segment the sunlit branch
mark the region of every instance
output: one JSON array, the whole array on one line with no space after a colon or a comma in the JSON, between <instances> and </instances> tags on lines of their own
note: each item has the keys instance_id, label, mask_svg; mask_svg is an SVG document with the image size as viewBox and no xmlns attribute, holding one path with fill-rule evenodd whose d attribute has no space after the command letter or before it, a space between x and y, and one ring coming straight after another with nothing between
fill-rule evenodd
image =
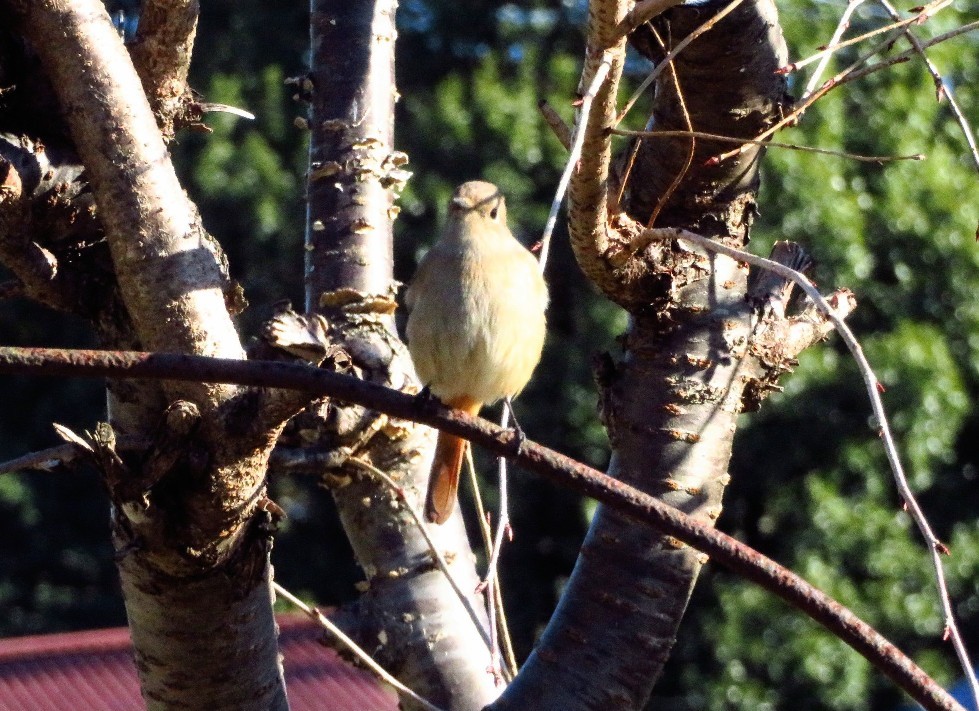
<instances>
[{"instance_id":1,"label":"sunlit branch","mask_svg":"<svg viewBox=\"0 0 979 711\"><path fill-rule=\"evenodd\" d=\"M849 0L847 5L839 20L829 43L830 46L837 44L849 25L850 18L855 11L865 0ZM831 58L832 52L828 52L821 55L819 62L808 82L802 96L803 99L807 98L813 91L817 85Z\"/></svg>"},{"instance_id":2,"label":"sunlit branch","mask_svg":"<svg viewBox=\"0 0 979 711\"><path fill-rule=\"evenodd\" d=\"M556 190L542 236L540 255L539 259L542 271L546 268L551 239L559 211L573 171L580 157L585 137L585 129L587 125L593 100L611 67L611 58L606 53L585 94L582 98L579 114L579 118L575 125L570 152Z\"/></svg>"},{"instance_id":3,"label":"sunlit branch","mask_svg":"<svg viewBox=\"0 0 979 711\"><path fill-rule=\"evenodd\" d=\"M685 240L709 250L774 272L798 285L829 320L840 334L855 360L864 381L873 412L898 491L909 513L926 541L935 571L937 587L945 620L946 629L963 669L979 700L979 688L976 684L975 672L954 617L941 557L949 554L947 547L936 536L909 486L880 394L884 389L871 367L857 339L840 314L840 309L832 307L805 275L777 262L733 248L703 236L679 229L646 230L646 239L660 238Z\"/></svg>"},{"instance_id":4,"label":"sunlit branch","mask_svg":"<svg viewBox=\"0 0 979 711\"><path fill-rule=\"evenodd\" d=\"M783 69L787 72L795 71L826 56L834 53L843 48L854 45L878 35L900 29L906 35L908 26L922 23L940 10L950 5L953 0L937 0L924 7L920 12L910 17L903 19L895 13L891 16L896 22L875 29L855 37L828 45L820 51L805 59L790 63Z\"/></svg>"},{"instance_id":5,"label":"sunlit branch","mask_svg":"<svg viewBox=\"0 0 979 711\"><path fill-rule=\"evenodd\" d=\"M909 160L922 160L926 157L924 153L895 156L871 156L814 147L763 140L752 140L697 131L669 130L657 131L639 131L623 129L611 129L610 132L614 135L650 138L673 137L691 137L707 139L718 142L745 145L759 145L834 156L862 162L880 163Z\"/></svg>"},{"instance_id":6,"label":"sunlit branch","mask_svg":"<svg viewBox=\"0 0 979 711\"><path fill-rule=\"evenodd\" d=\"M952 88L945 83L938 69L925 52L920 40L907 26L902 32L918 53L932 77L936 87L936 98L940 101L943 96L947 99L952 112L958 123L968 145L974 163L979 171L979 150L974 133L968 120L959 105ZM896 19L900 16L897 11L888 0L880 0L882 5L892 18Z\"/></svg>"},{"instance_id":7,"label":"sunlit branch","mask_svg":"<svg viewBox=\"0 0 979 711\"><path fill-rule=\"evenodd\" d=\"M979 29L979 21L974 21L924 42L920 42L920 48L916 47L881 61L868 67L859 68L877 53L891 44L890 40L882 44L828 81L804 100L788 115L771 127L754 137L754 141L764 140L782 128L797 121L806 110L817 100L832 90L850 82L855 81L876 72L910 60L923 50L963 34ZM714 160L719 162L738 154L741 149L737 149L716 156Z\"/></svg>"}]
</instances>

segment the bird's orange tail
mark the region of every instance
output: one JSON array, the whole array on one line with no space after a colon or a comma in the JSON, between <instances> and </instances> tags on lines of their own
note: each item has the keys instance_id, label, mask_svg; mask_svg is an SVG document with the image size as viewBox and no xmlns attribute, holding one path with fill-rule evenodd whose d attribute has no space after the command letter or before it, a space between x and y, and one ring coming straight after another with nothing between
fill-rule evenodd
<instances>
[{"instance_id":1,"label":"bird's orange tail","mask_svg":"<svg viewBox=\"0 0 979 711\"><path fill-rule=\"evenodd\" d=\"M444 432L439 432L436 448L429 479L425 507L425 515L428 520L437 524L443 524L453 512L459 484L462 463L469 441ZM474 415L481 409L481 405L468 398L461 398L445 404L456 409L460 409Z\"/></svg>"}]
</instances>

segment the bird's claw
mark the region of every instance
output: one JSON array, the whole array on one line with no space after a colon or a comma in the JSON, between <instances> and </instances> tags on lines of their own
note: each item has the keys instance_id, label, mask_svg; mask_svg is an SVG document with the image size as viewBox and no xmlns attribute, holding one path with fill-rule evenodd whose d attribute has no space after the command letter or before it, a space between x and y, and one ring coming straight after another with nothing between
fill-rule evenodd
<instances>
[{"instance_id":1,"label":"bird's claw","mask_svg":"<svg viewBox=\"0 0 979 711\"><path fill-rule=\"evenodd\" d=\"M505 398L505 406L509 412L513 425L509 430L513 433L516 446L515 454L518 456L522 453L523 446L528 439L523 429L520 425L517 419L510 398Z\"/></svg>"},{"instance_id":2,"label":"bird's claw","mask_svg":"<svg viewBox=\"0 0 979 711\"><path fill-rule=\"evenodd\" d=\"M433 394L429 386L425 385L414 397L416 405L420 409L425 409L434 403L439 402L438 398Z\"/></svg>"}]
</instances>

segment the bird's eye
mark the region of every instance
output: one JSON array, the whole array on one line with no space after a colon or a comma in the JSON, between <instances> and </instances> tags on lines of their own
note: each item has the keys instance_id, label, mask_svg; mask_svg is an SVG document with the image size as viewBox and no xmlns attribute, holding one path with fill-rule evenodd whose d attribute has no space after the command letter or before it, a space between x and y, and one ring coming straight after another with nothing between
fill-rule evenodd
<instances>
[{"instance_id":1,"label":"bird's eye","mask_svg":"<svg viewBox=\"0 0 979 711\"><path fill-rule=\"evenodd\" d=\"M490 215L491 219L497 219L498 215L499 207L495 207L490 211Z\"/></svg>"}]
</instances>

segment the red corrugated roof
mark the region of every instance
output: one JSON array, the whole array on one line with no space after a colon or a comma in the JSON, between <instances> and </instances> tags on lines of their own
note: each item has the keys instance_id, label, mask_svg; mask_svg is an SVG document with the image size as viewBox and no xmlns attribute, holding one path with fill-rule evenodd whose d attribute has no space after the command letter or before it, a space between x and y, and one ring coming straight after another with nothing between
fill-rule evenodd
<instances>
[{"instance_id":1,"label":"red corrugated roof","mask_svg":"<svg viewBox=\"0 0 979 711\"><path fill-rule=\"evenodd\" d=\"M136 675L128 628L116 628L71 633L0 639L0 711L132 711L143 707ZM320 628L306 617L280 616L280 649L283 655L291 711L397 711L397 699L393 692L383 688L371 675L344 662L331 650L319 644Z\"/></svg>"}]
</instances>

